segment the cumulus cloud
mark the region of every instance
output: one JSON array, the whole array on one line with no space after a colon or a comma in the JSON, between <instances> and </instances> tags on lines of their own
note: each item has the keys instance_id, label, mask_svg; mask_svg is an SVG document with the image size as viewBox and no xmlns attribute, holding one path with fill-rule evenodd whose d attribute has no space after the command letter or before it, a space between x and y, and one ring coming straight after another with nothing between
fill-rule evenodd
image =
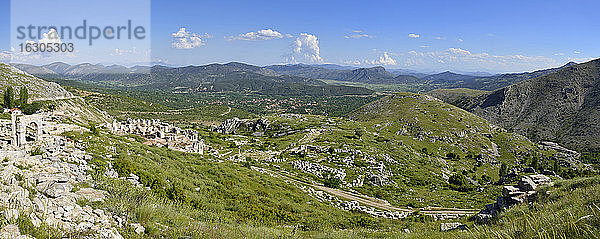
<instances>
[{"instance_id":1,"label":"cumulus cloud","mask_svg":"<svg viewBox=\"0 0 600 239\"><path fill-rule=\"evenodd\" d=\"M8 59L14 62L32 63L39 60L50 61L48 60L63 61L64 57L73 58L75 57L75 52L40 52L42 51L34 52L22 51L18 49L11 48L10 53L4 53L8 55ZM39 43L40 44L49 44L56 43L60 44L63 43L55 28L51 28L47 33L43 33L41 39L37 41L27 40L26 41L27 44ZM3 56L2 58L6 58L7 56Z\"/></svg>"},{"instance_id":2,"label":"cumulus cloud","mask_svg":"<svg viewBox=\"0 0 600 239\"><path fill-rule=\"evenodd\" d=\"M418 38L421 36L418 34L410 33L412 34L408 34L408 37L411 38Z\"/></svg>"},{"instance_id":3,"label":"cumulus cloud","mask_svg":"<svg viewBox=\"0 0 600 239\"><path fill-rule=\"evenodd\" d=\"M507 72L526 71L551 67L559 65L554 59L542 56L527 56L519 54L515 55L494 55L486 53L476 53L460 48L450 48L440 51L424 52L410 51L403 60L404 66L416 68L419 67L425 68L452 69L452 68L464 70L480 70L503 71Z\"/></svg>"},{"instance_id":4,"label":"cumulus cloud","mask_svg":"<svg viewBox=\"0 0 600 239\"><path fill-rule=\"evenodd\" d=\"M289 34L285 34L285 35L277 31L270 29L262 29L264 30L260 30L253 32L249 32L235 36L231 36L226 39L231 40L245 40L249 41L264 40L279 39L284 37L284 36L289 38L293 37Z\"/></svg>"},{"instance_id":5,"label":"cumulus cloud","mask_svg":"<svg viewBox=\"0 0 600 239\"><path fill-rule=\"evenodd\" d=\"M317 36L311 34L305 33L301 33L295 40L292 44L292 54L288 58L288 62L296 62L299 60L306 62L313 63L321 63L324 61L320 55L319 42Z\"/></svg>"},{"instance_id":6,"label":"cumulus cloud","mask_svg":"<svg viewBox=\"0 0 600 239\"><path fill-rule=\"evenodd\" d=\"M397 64L396 60L395 60L389 56L388 52L384 52L382 56L378 57L380 58L376 60L372 60L370 63L373 65L397 65Z\"/></svg>"},{"instance_id":7,"label":"cumulus cloud","mask_svg":"<svg viewBox=\"0 0 600 239\"><path fill-rule=\"evenodd\" d=\"M176 49L191 49L199 47L206 45L205 38L211 38L211 36L205 33L201 35L196 33L190 32L184 27L181 27L178 32L170 34L173 36L172 47Z\"/></svg>"},{"instance_id":8,"label":"cumulus cloud","mask_svg":"<svg viewBox=\"0 0 600 239\"><path fill-rule=\"evenodd\" d=\"M57 33L56 29L52 28L48 33L43 33L43 35L42 39L39 40L39 43L62 43L61 38L60 38L58 33Z\"/></svg>"}]
</instances>

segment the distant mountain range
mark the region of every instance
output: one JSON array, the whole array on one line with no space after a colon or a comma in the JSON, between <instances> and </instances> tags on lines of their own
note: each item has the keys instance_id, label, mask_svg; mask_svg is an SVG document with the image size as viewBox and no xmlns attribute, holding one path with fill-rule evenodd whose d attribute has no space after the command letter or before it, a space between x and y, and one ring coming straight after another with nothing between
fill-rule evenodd
<instances>
[{"instance_id":1,"label":"distant mountain range","mask_svg":"<svg viewBox=\"0 0 600 239\"><path fill-rule=\"evenodd\" d=\"M356 83L379 84L403 84L420 81L417 77L406 75L397 75L387 71L382 67L361 68L351 69L336 69L313 66L301 64L294 65L276 65L264 67L284 75L291 75L322 80L331 80L352 82Z\"/></svg>"},{"instance_id":2,"label":"distant mountain range","mask_svg":"<svg viewBox=\"0 0 600 239\"><path fill-rule=\"evenodd\" d=\"M181 92L217 91L254 92L266 94L289 95L359 95L372 94L373 91L365 88L350 86L329 85L322 81L303 77L280 74L270 69L236 62L224 64L213 64L201 66L172 67L158 66L149 67L145 66L137 66L129 68L117 65L105 66L98 64L88 64L70 65L63 63L57 63L41 66L18 64L14 66L39 77L49 79L53 78L77 80L109 87L131 87L139 89L157 89Z\"/></svg>"},{"instance_id":3,"label":"distant mountain range","mask_svg":"<svg viewBox=\"0 0 600 239\"><path fill-rule=\"evenodd\" d=\"M129 87L175 89L186 92L201 91L238 91L279 92L283 94L288 90L293 90L288 94L295 95L315 91L326 92L346 92L350 94L369 94L373 91L353 86L341 86L339 82L346 82L350 85L355 83L368 84L399 85L410 85L423 86L427 89L462 88L491 91L523 81L552 73L575 63L569 63L562 67L522 73L503 74L488 76L479 76L489 74L484 72L473 72L474 75L461 74L448 71L440 73L426 75L421 73L398 69L389 71L382 67L359 68L330 64L312 65L300 64L274 65L263 67L255 66L242 63L233 62L225 64L212 64L200 66L170 67L157 65L152 67L144 66L127 67L116 65L105 66L98 64L89 64L69 65L65 63L54 63L42 66L15 64L14 66L33 75L43 78L61 78L72 79L115 87ZM330 85L323 81L336 81L336 86Z\"/></svg>"}]
</instances>

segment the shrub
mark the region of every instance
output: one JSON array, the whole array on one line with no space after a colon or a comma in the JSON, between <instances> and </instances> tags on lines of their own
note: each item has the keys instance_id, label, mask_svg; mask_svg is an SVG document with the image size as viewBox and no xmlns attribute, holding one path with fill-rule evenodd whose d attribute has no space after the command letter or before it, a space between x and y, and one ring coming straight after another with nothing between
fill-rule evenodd
<instances>
[{"instance_id":1,"label":"shrub","mask_svg":"<svg viewBox=\"0 0 600 239\"><path fill-rule=\"evenodd\" d=\"M96 125L97 124L91 123L89 125L89 129L91 134L94 135L98 136L100 133L100 131Z\"/></svg>"},{"instance_id":2,"label":"shrub","mask_svg":"<svg viewBox=\"0 0 600 239\"><path fill-rule=\"evenodd\" d=\"M39 102L34 102L31 104L22 104L21 107L22 112L27 115L30 115L35 113L42 108L43 104Z\"/></svg>"},{"instance_id":3,"label":"shrub","mask_svg":"<svg viewBox=\"0 0 600 239\"><path fill-rule=\"evenodd\" d=\"M135 167L129 160L123 158L119 158L115 160L113 164L113 167L118 174L122 177L126 177L132 173L136 172Z\"/></svg>"},{"instance_id":4,"label":"shrub","mask_svg":"<svg viewBox=\"0 0 600 239\"><path fill-rule=\"evenodd\" d=\"M374 218L364 215L358 215L348 218L350 227L355 228L361 228L376 229L378 226Z\"/></svg>"},{"instance_id":5,"label":"shrub","mask_svg":"<svg viewBox=\"0 0 600 239\"><path fill-rule=\"evenodd\" d=\"M470 191L474 188L469 184L469 183L465 175L457 173L451 176L450 176L449 180L450 188L454 190L463 192Z\"/></svg>"},{"instance_id":6,"label":"shrub","mask_svg":"<svg viewBox=\"0 0 600 239\"><path fill-rule=\"evenodd\" d=\"M166 191L166 197L176 202L178 202L182 203L186 202L186 196L184 190L179 185L174 183Z\"/></svg>"},{"instance_id":7,"label":"shrub","mask_svg":"<svg viewBox=\"0 0 600 239\"><path fill-rule=\"evenodd\" d=\"M31 151L30 154L31 156L42 155L43 153L40 147L37 147Z\"/></svg>"},{"instance_id":8,"label":"shrub","mask_svg":"<svg viewBox=\"0 0 600 239\"><path fill-rule=\"evenodd\" d=\"M340 186L342 182L340 179L333 177L329 177L325 179L324 184L326 187L333 188L340 188Z\"/></svg>"}]
</instances>

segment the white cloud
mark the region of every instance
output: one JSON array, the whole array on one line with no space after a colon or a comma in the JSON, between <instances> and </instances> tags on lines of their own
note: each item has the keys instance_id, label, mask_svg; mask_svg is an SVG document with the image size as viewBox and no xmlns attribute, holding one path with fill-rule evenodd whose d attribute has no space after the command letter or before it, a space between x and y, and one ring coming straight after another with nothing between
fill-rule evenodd
<instances>
[{"instance_id":1,"label":"white cloud","mask_svg":"<svg viewBox=\"0 0 600 239\"><path fill-rule=\"evenodd\" d=\"M565 54L563 53L556 53L553 55L558 56L562 56Z\"/></svg>"},{"instance_id":2,"label":"white cloud","mask_svg":"<svg viewBox=\"0 0 600 239\"><path fill-rule=\"evenodd\" d=\"M572 58L570 57L566 59L571 62L581 63L589 61L596 59L596 58L591 57L587 58Z\"/></svg>"},{"instance_id":3,"label":"white cloud","mask_svg":"<svg viewBox=\"0 0 600 239\"><path fill-rule=\"evenodd\" d=\"M462 42L465 41L461 38L458 38L457 40L458 42Z\"/></svg>"},{"instance_id":4,"label":"white cloud","mask_svg":"<svg viewBox=\"0 0 600 239\"><path fill-rule=\"evenodd\" d=\"M49 52L51 51L43 52L34 52L22 51L12 48L8 59L14 62L30 63L35 62L39 60L52 61L64 61L64 57L73 58L75 57L75 52ZM47 33L43 33L42 38L36 42L37 41L26 40L27 44L39 43L41 44L56 43L60 44L63 43L56 29L52 28Z\"/></svg>"},{"instance_id":5,"label":"white cloud","mask_svg":"<svg viewBox=\"0 0 600 239\"><path fill-rule=\"evenodd\" d=\"M367 34L354 34L352 35L347 35L343 37L347 39L351 39L368 38L372 38L374 37Z\"/></svg>"},{"instance_id":6,"label":"white cloud","mask_svg":"<svg viewBox=\"0 0 600 239\"><path fill-rule=\"evenodd\" d=\"M582 52L578 51L575 51L572 53L576 54L580 54Z\"/></svg>"},{"instance_id":7,"label":"white cloud","mask_svg":"<svg viewBox=\"0 0 600 239\"><path fill-rule=\"evenodd\" d=\"M418 47L423 48L428 48L432 46L427 45L422 45Z\"/></svg>"},{"instance_id":8,"label":"white cloud","mask_svg":"<svg viewBox=\"0 0 600 239\"><path fill-rule=\"evenodd\" d=\"M405 67L419 68L425 68L473 70L486 70L512 72L533 70L557 66L558 64L554 59L542 56L527 56L519 54L515 55L493 55L486 53L473 53L467 50L459 48L449 48L442 51L421 52L413 51L408 52L407 57L402 59Z\"/></svg>"},{"instance_id":9,"label":"white cloud","mask_svg":"<svg viewBox=\"0 0 600 239\"><path fill-rule=\"evenodd\" d=\"M445 40L445 37L442 37L438 36L433 39L440 40Z\"/></svg>"},{"instance_id":10,"label":"white cloud","mask_svg":"<svg viewBox=\"0 0 600 239\"><path fill-rule=\"evenodd\" d=\"M376 60L371 61L371 64L376 65L397 65L397 64L396 60L395 60L389 56L388 52L384 52L382 56L380 56L380 58Z\"/></svg>"},{"instance_id":11,"label":"white cloud","mask_svg":"<svg viewBox=\"0 0 600 239\"><path fill-rule=\"evenodd\" d=\"M137 52L137 51L136 47L132 47L130 50L124 49L122 49L116 48L113 53L109 54L112 56L118 56L126 54L136 54Z\"/></svg>"},{"instance_id":12,"label":"white cloud","mask_svg":"<svg viewBox=\"0 0 600 239\"><path fill-rule=\"evenodd\" d=\"M343 61L344 64L349 65L360 65L362 64L361 61L355 60L346 60L348 61Z\"/></svg>"},{"instance_id":13,"label":"white cloud","mask_svg":"<svg viewBox=\"0 0 600 239\"><path fill-rule=\"evenodd\" d=\"M319 42L317 36L311 34L305 33L301 33L295 40L292 44L292 54L288 57L288 61L292 62L296 62L297 58L301 58L304 62L315 63L321 63L324 61L320 55Z\"/></svg>"},{"instance_id":14,"label":"white cloud","mask_svg":"<svg viewBox=\"0 0 600 239\"><path fill-rule=\"evenodd\" d=\"M418 34L410 33L412 34L408 34L408 37L411 38L418 38L421 36Z\"/></svg>"},{"instance_id":15,"label":"white cloud","mask_svg":"<svg viewBox=\"0 0 600 239\"><path fill-rule=\"evenodd\" d=\"M205 34L201 35L187 31L186 27L181 27L178 32L172 34L173 40L172 47L176 49L191 49L199 47L206 45L204 38L211 38L212 36Z\"/></svg>"},{"instance_id":16,"label":"white cloud","mask_svg":"<svg viewBox=\"0 0 600 239\"><path fill-rule=\"evenodd\" d=\"M43 33L43 35L42 39L39 40L39 43L62 43L61 38L60 38L58 33L57 33L56 29L52 28L48 33Z\"/></svg>"},{"instance_id":17,"label":"white cloud","mask_svg":"<svg viewBox=\"0 0 600 239\"><path fill-rule=\"evenodd\" d=\"M9 62L11 60L11 56L10 52L4 51L0 51L0 62Z\"/></svg>"},{"instance_id":18,"label":"white cloud","mask_svg":"<svg viewBox=\"0 0 600 239\"><path fill-rule=\"evenodd\" d=\"M235 36L231 36L226 39L231 40L244 40L251 41L262 40L279 39L284 37L284 34L281 33L271 29L265 29L254 32L249 32ZM291 38L292 36L293 35L287 34L285 34L285 37Z\"/></svg>"},{"instance_id":19,"label":"white cloud","mask_svg":"<svg viewBox=\"0 0 600 239\"><path fill-rule=\"evenodd\" d=\"M355 30L343 37L349 39L370 38L374 38L375 37L368 34L367 34L360 30Z\"/></svg>"}]
</instances>

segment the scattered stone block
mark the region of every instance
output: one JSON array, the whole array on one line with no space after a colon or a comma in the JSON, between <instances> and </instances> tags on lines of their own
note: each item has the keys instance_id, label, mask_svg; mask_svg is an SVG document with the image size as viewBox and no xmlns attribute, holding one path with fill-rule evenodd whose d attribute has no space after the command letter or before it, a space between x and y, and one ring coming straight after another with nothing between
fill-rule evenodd
<instances>
[{"instance_id":1,"label":"scattered stone block","mask_svg":"<svg viewBox=\"0 0 600 239\"><path fill-rule=\"evenodd\" d=\"M447 231L459 229L466 229L466 225L462 224L459 222L455 222L451 223L441 223L440 227L441 231Z\"/></svg>"},{"instance_id":2,"label":"scattered stone block","mask_svg":"<svg viewBox=\"0 0 600 239\"><path fill-rule=\"evenodd\" d=\"M535 191L537 187L537 184L528 176L524 176L526 177L522 177L520 181L518 183L519 188L524 191Z\"/></svg>"}]
</instances>

